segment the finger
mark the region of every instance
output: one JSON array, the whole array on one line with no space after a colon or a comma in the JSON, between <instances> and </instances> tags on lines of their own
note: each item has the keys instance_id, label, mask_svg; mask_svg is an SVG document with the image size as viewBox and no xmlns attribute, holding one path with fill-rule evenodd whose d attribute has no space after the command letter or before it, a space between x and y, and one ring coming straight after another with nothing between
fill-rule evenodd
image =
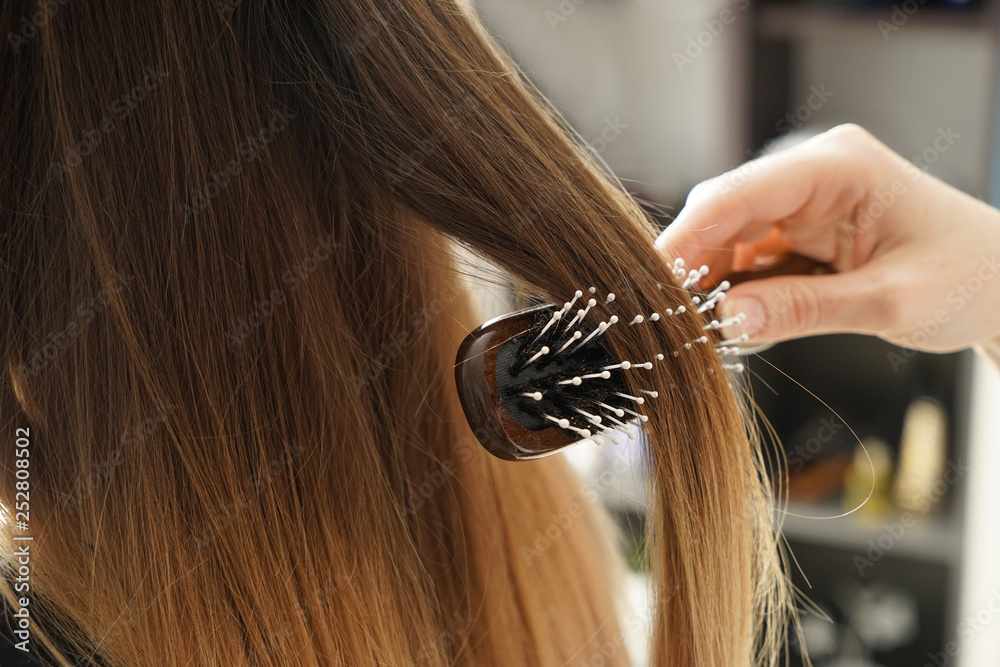
<instances>
[{"instance_id":1,"label":"finger","mask_svg":"<svg viewBox=\"0 0 1000 667\"><path fill-rule=\"evenodd\" d=\"M724 279L731 271L733 251L729 249L717 251L712 250L700 252L685 257L671 254L671 249L660 249L660 255L667 265L672 265L677 258L683 259L689 269L709 266L709 271L706 280L713 280L717 283Z\"/></svg>"},{"instance_id":2,"label":"finger","mask_svg":"<svg viewBox=\"0 0 1000 667\"><path fill-rule=\"evenodd\" d=\"M877 333L884 324L885 311L883 293L862 270L821 276L793 276L772 278L744 283L731 289L727 298L729 308L735 313L745 313L745 319L736 331L727 331L727 335L749 334L749 342L775 342L808 336L835 333Z\"/></svg>"},{"instance_id":3,"label":"finger","mask_svg":"<svg viewBox=\"0 0 1000 667\"><path fill-rule=\"evenodd\" d=\"M701 251L729 248L739 241L755 241L766 236L774 225L786 219L809 220L810 206L814 203L825 207L834 202L849 201L841 193L858 191L862 177L857 166L849 162L852 158L833 141L806 142L801 146L767 156L736 170L711 180L695 189L676 219L657 239L656 246L661 251L691 260Z\"/></svg>"}]
</instances>

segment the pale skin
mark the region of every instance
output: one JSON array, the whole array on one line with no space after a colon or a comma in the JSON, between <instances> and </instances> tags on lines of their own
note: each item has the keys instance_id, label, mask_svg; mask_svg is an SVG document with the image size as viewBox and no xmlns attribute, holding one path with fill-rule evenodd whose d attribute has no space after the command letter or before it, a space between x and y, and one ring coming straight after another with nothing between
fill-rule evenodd
<instances>
[{"instance_id":1,"label":"pale skin","mask_svg":"<svg viewBox=\"0 0 1000 667\"><path fill-rule=\"evenodd\" d=\"M1000 211L929 175L895 153L858 126L844 124L792 148L765 157L696 186L682 211L655 244L668 261L681 256L689 266L709 265L712 279L721 280L733 270L744 270L781 251L789 251L831 264L837 273L815 276L782 276L746 282L729 290L731 310L748 314L740 329L753 345L827 333L867 333L902 346L932 352L950 352L972 347L1000 364Z\"/></svg>"}]
</instances>

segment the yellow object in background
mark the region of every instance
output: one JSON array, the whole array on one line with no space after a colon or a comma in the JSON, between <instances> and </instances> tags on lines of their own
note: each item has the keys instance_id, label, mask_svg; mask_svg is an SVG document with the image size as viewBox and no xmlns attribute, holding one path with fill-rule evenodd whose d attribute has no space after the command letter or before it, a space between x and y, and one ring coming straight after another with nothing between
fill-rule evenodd
<instances>
[{"instance_id":1,"label":"yellow object in background","mask_svg":"<svg viewBox=\"0 0 1000 667\"><path fill-rule=\"evenodd\" d=\"M842 503L845 511L849 511L861 506L854 515L861 521L878 526L885 519L894 513L894 507L890 496L893 482L893 454L891 449L882 439L872 437L865 440L855 448L853 460L845 474L843 485ZM874 473L874 490L872 481Z\"/></svg>"},{"instance_id":2,"label":"yellow object in background","mask_svg":"<svg viewBox=\"0 0 1000 667\"><path fill-rule=\"evenodd\" d=\"M906 414L901 441L898 472L893 491L893 499L900 509L925 513L933 509L947 492L947 484L943 478L947 446L947 421L944 409L937 401L923 396L911 404Z\"/></svg>"}]
</instances>

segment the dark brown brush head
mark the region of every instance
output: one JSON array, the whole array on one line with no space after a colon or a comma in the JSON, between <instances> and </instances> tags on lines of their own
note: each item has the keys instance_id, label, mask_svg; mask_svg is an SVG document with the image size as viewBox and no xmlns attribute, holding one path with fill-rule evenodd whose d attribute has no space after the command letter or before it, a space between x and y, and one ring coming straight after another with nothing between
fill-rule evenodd
<instances>
[{"instance_id":1,"label":"dark brown brush head","mask_svg":"<svg viewBox=\"0 0 1000 667\"><path fill-rule=\"evenodd\" d=\"M627 395L623 372L634 365L616 361L601 343L601 334L619 321L616 315L598 324L585 319L597 301L590 297L572 317L568 315L583 293L578 291L573 300L560 308L552 304L535 307L492 320L472 332L460 346L456 368L456 379L463 408L481 443L494 455L507 460L525 460L548 455L574 442L589 439L601 442L613 428L627 429L629 421L646 418L633 410L645 399Z\"/></svg>"}]
</instances>

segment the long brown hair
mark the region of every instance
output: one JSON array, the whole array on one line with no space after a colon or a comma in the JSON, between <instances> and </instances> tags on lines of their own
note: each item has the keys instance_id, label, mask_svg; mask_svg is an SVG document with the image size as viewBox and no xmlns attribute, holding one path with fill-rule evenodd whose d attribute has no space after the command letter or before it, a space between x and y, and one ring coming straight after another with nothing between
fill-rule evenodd
<instances>
[{"instance_id":1,"label":"long brown hair","mask_svg":"<svg viewBox=\"0 0 1000 667\"><path fill-rule=\"evenodd\" d=\"M458 241L498 264L538 297L559 301L583 286L616 293L619 310L644 314L676 306L684 293L652 247L654 228L491 43L464 2L425 0L11 2L0 7L0 33L9 37L0 65L0 143L6 156L0 175L0 344L7 373L0 389L3 430L30 429L31 641L117 665L524 664L626 664L609 531L585 491L558 458L520 464L497 461L481 451L457 404L453 375L455 349L475 320L450 247ZM729 380L708 346L698 346L642 377L661 397L646 404L653 481L648 552L656 582L653 663L659 665L742 665L773 662L788 603L775 546L769 491ZM607 342L623 360L674 350L701 334L701 317L690 312L656 326L611 329ZM13 456L3 455L0 499L12 512L17 488ZM1 536L6 556L15 550L15 523L8 520ZM558 538L524 554L556 522ZM10 607L25 594L3 586Z\"/></svg>"}]
</instances>

